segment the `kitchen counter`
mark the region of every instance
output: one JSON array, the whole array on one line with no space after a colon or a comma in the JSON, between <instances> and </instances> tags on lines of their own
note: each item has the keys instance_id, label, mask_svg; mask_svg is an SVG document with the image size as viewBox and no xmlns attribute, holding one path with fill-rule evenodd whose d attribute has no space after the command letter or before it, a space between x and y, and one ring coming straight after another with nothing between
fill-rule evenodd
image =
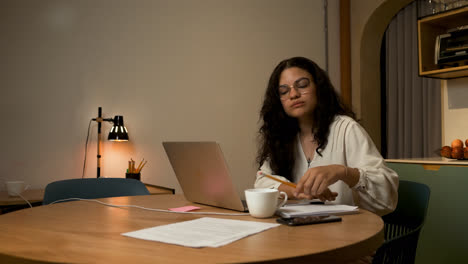
<instances>
[{"instance_id":1,"label":"kitchen counter","mask_svg":"<svg viewBox=\"0 0 468 264\"><path fill-rule=\"evenodd\" d=\"M424 169L429 170L439 170L441 166L449 166L464 167L468 167L468 160L461 160L451 159L440 157L433 157L431 158L421 158L399 159L386 159L384 160L388 163L397 163L414 164L418 164L422 165Z\"/></svg>"}]
</instances>

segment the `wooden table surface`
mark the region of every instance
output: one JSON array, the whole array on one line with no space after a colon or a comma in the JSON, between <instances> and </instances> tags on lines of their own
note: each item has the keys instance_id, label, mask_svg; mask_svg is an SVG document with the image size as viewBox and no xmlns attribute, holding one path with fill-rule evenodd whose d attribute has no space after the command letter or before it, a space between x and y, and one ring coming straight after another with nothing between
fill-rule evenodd
<instances>
[{"instance_id":1,"label":"wooden table surface","mask_svg":"<svg viewBox=\"0 0 468 264\"><path fill-rule=\"evenodd\" d=\"M121 233L177 222L195 219L207 215L190 215L149 211L135 208L115 208L88 201L75 201L30 208L0 215L0 263L42 263L46 262L75 263L235 263L258 262L285 263L310 263L314 261L332 263L338 263L368 255L375 251L383 242L383 222L379 216L364 210L356 214L342 216L343 220L338 222L292 227L283 225L248 237L219 248L191 248L122 236ZM102 201L117 204L133 204L146 207L163 209L188 205L195 205L203 208L199 211L234 213L233 211L190 203L181 195L150 195L146 196L122 197L99 199ZM275 222L275 218L257 219L247 216L207 216L214 217L267 222Z\"/></svg>"}]
</instances>

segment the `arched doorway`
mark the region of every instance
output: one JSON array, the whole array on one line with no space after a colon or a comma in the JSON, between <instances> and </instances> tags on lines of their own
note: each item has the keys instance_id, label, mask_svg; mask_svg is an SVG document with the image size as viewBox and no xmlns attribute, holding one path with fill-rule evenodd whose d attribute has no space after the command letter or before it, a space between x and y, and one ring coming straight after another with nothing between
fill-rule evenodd
<instances>
[{"instance_id":1,"label":"arched doorway","mask_svg":"<svg viewBox=\"0 0 468 264\"><path fill-rule=\"evenodd\" d=\"M379 150L381 149L381 105L380 80L380 53L383 36L388 25L393 17L401 9L414 0L389 0L383 2L372 14L369 18L364 28L361 40L360 49L360 93L361 103L360 107L361 119L361 123L365 128L374 141Z\"/></svg>"}]
</instances>

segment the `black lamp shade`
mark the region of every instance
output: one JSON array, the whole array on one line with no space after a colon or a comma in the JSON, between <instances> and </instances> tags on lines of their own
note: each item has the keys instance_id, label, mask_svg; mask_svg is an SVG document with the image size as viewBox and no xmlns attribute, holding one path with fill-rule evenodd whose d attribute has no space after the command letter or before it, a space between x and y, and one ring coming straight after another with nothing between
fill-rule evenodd
<instances>
[{"instance_id":1,"label":"black lamp shade","mask_svg":"<svg viewBox=\"0 0 468 264\"><path fill-rule=\"evenodd\" d=\"M128 133L123 121L123 116L115 116L113 122L114 124L110 131L108 136L108 140L113 141L127 141L129 140Z\"/></svg>"}]
</instances>

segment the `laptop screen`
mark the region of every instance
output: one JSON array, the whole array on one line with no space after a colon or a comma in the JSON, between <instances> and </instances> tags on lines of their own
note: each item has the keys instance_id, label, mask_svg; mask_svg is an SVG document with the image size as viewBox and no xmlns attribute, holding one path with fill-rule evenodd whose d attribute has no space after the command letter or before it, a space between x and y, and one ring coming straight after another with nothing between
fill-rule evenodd
<instances>
[{"instance_id":1,"label":"laptop screen","mask_svg":"<svg viewBox=\"0 0 468 264\"><path fill-rule=\"evenodd\" d=\"M163 142L163 146L180 185L187 200L192 202L230 209L238 211L247 211L233 184L229 170L218 142Z\"/></svg>"}]
</instances>

